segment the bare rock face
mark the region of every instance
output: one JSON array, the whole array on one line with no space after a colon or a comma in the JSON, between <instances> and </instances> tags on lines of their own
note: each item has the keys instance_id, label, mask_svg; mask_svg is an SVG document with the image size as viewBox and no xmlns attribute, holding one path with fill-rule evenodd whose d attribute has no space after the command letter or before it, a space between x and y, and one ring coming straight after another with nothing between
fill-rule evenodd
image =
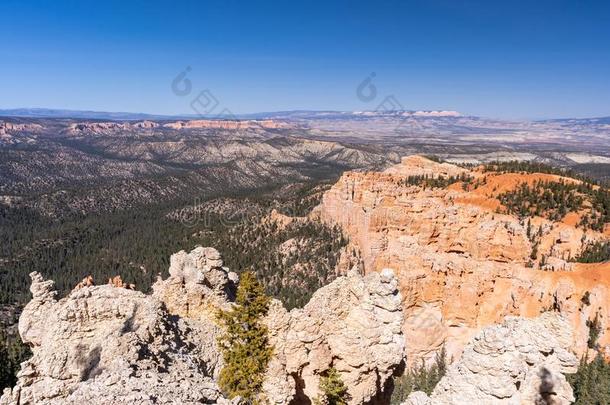
<instances>
[{"instance_id":1,"label":"bare rock face","mask_svg":"<svg viewBox=\"0 0 610 405\"><path fill-rule=\"evenodd\" d=\"M223 264L220 254L216 249L208 247L198 247L189 253L181 251L171 256L169 269L170 277L165 280L159 279L153 286L153 295L165 304L170 313L187 318L201 320L214 323L215 313L218 308L228 308L229 302L233 300L238 280L237 274L229 271Z\"/></svg>"},{"instance_id":2,"label":"bare rock face","mask_svg":"<svg viewBox=\"0 0 610 405\"><path fill-rule=\"evenodd\" d=\"M563 374L576 372L578 360L571 351L571 328L569 322L556 313L545 313L539 317L532 319L509 317L500 325L487 327L474 337L466 347L460 360L451 366L430 397L421 392L412 393L404 405L420 405L525 404L571 404L574 400L571 387Z\"/></svg>"},{"instance_id":3,"label":"bare rock face","mask_svg":"<svg viewBox=\"0 0 610 405\"><path fill-rule=\"evenodd\" d=\"M447 177L454 176L458 176L462 174L468 174L468 170L452 164L444 163L438 163L421 156L415 155L403 157L401 160L401 164L390 167L384 171L384 173L391 174L406 174L412 176L419 176L438 177L443 176Z\"/></svg>"},{"instance_id":4,"label":"bare rock face","mask_svg":"<svg viewBox=\"0 0 610 405\"><path fill-rule=\"evenodd\" d=\"M271 120L200 120L178 121L166 123L162 125L156 122L145 120L133 123L127 122L123 123L119 122L82 122L71 124L67 128L66 132L71 135L94 134L104 134L138 130L154 130L160 128L165 128L177 130L186 129L219 129L242 130L271 129L286 128L291 127L287 123ZM29 129L22 125L18 126L9 124L8 129L21 130L25 130Z\"/></svg>"},{"instance_id":5,"label":"bare rock face","mask_svg":"<svg viewBox=\"0 0 610 405\"><path fill-rule=\"evenodd\" d=\"M74 290L65 298L56 301L52 282L43 280L39 273L32 273L32 300L25 308L19 323L19 330L23 341L32 347L33 357L22 365L17 386L4 392L0 404L81 404L89 402L115 404L142 403L197 403L208 400L218 400L222 398L213 378L220 361L217 354L208 349L214 346L214 328L203 324L192 325L184 320L171 317L161 302L140 292L108 285L83 287Z\"/></svg>"},{"instance_id":6,"label":"bare rock face","mask_svg":"<svg viewBox=\"0 0 610 405\"><path fill-rule=\"evenodd\" d=\"M27 123L23 124L0 121L0 134L4 134L14 132L39 132L44 128L39 124Z\"/></svg>"},{"instance_id":7,"label":"bare rock face","mask_svg":"<svg viewBox=\"0 0 610 405\"><path fill-rule=\"evenodd\" d=\"M584 230L566 222L554 222L537 217L528 222L511 215L497 213L502 207L496 195L510 190L523 182L558 181L559 176L543 174L485 173L444 163L440 164L418 156L403 158L401 163L382 172L346 172L334 186L324 194L321 205L311 214L327 222L339 225L351 241L347 249L359 251L366 274L391 267L396 272L403 301L404 322L403 330L407 343L407 364L417 364L421 359L433 360L436 353L444 346L449 356L457 359L468 341L485 326L501 323L505 316L535 317L548 308L558 308L574 328L573 345L579 355L586 354L589 329L586 323L598 314L602 327L599 343L603 351L610 352L610 263L589 265L568 262L567 258L578 256L584 240L597 240L605 238L601 233ZM445 177L463 175L474 178L469 187L458 183L445 188L434 188L411 185L406 181L409 176ZM537 250L532 242L533 234L536 238Z\"/></svg>"},{"instance_id":8,"label":"bare rock face","mask_svg":"<svg viewBox=\"0 0 610 405\"><path fill-rule=\"evenodd\" d=\"M110 404L157 404L232 403L223 397L216 383L223 362L216 343L221 330L213 317L218 308L231 308L238 277L225 268L216 249L199 247L188 253L182 251L171 257L170 278L155 282L152 296L110 284L96 286L91 282L82 282L67 297L57 300L52 281L44 280L39 273L32 273L32 300L25 308L19 321L19 331L24 342L32 347L33 357L22 365L17 385L4 391L0 405L105 403ZM295 398L307 403L318 396L319 375L332 367L337 368L350 390L353 405L375 397L403 358L404 342L401 330L402 314L396 278L390 270L363 277L354 272L319 290L305 308L287 312L278 301L273 301L267 319L275 355L268 368L264 385L264 395L273 403L286 404Z\"/></svg>"},{"instance_id":9,"label":"bare rock face","mask_svg":"<svg viewBox=\"0 0 610 405\"><path fill-rule=\"evenodd\" d=\"M291 126L283 122L271 120L244 120L240 121L234 120L192 120L190 121L178 121L164 124L164 127L168 128L177 129L200 128L225 129L235 129L239 130L264 128L268 129L287 128Z\"/></svg>"},{"instance_id":10,"label":"bare rock face","mask_svg":"<svg viewBox=\"0 0 610 405\"><path fill-rule=\"evenodd\" d=\"M272 340L276 355L270 369L280 371L271 378L273 389L268 389L270 399L277 404L288 403L290 399L286 394L295 390L295 381L297 386L296 399L317 398L320 376L332 366L338 370L349 391L350 403L357 404L368 402L376 396L404 357L404 339L401 332L403 319L397 281L392 271L387 269L379 273L373 273L364 278L353 271L317 291L305 308L286 312L276 300L267 319L268 327L273 331Z\"/></svg>"}]
</instances>

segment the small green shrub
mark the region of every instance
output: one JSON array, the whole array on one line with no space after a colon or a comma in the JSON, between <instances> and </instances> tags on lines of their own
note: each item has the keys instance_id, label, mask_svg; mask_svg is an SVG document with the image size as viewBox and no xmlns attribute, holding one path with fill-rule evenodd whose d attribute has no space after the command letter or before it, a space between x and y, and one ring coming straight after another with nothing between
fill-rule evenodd
<instances>
[{"instance_id":1,"label":"small green shrub","mask_svg":"<svg viewBox=\"0 0 610 405\"><path fill-rule=\"evenodd\" d=\"M598 313L596 313L594 320L587 320L586 324L589 328L589 336L587 344L589 348L593 349L597 347L597 343L599 336L601 332L601 322L600 324Z\"/></svg>"},{"instance_id":2,"label":"small green shrub","mask_svg":"<svg viewBox=\"0 0 610 405\"><path fill-rule=\"evenodd\" d=\"M591 292L587 291L583 294L583 298L582 296L581 301L582 302L584 306L585 305L587 306L591 304L590 299L590 293Z\"/></svg>"},{"instance_id":3,"label":"small green shrub","mask_svg":"<svg viewBox=\"0 0 610 405\"><path fill-rule=\"evenodd\" d=\"M348 390L346 386L343 382L338 371L334 368L330 368L320 379L319 388L322 394L320 398L314 401L315 404L324 405L347 405L349 398Z\"/></svg>"}]
</instances>

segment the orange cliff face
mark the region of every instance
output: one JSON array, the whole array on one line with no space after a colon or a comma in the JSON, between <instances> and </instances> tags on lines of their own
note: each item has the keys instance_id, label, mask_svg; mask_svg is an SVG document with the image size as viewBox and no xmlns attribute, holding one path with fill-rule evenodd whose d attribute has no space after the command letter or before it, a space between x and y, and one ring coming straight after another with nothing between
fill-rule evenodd
<instances>
[{"instance_id":1,"label":"orange cliff face","mask_svg":"<svg viewBox=\"0 0 610 405\"><path fill-rule=\"evenodd\" d=\"M430 358L444 345L450 357L459 357L466 342L483 327L500 322L508 315L534 317L547 310L558 310L565 314L574 327L574 349L580 356L586 352L589 333L587 322L599 314L602 330L599 343L608 356L610 349L610 264L586 265L571 263L567 259L578 255L585 240L603 239L602 234L577 228L569 221L553 222L537 217L528 222L511 215L500 214L502 206L495 196L525 182L556 179L560 177L543 174L499 174L465 169L445 163L440 164L418 156L412 156L381 173L348 172L327 192L313 214L325 221L339 224L350 238L350 242L361 254L365 272L379 271L384 268L393 268L399 279L405 314L404 330L407 340L407 358L409 363ZM455 184L443 188L426 188L405 184L406 177L414 175L445 176L467 175L475 178L469 187ZM532 254L534 240L538 244L537 253Z\"/></svg>"}]
</instances>

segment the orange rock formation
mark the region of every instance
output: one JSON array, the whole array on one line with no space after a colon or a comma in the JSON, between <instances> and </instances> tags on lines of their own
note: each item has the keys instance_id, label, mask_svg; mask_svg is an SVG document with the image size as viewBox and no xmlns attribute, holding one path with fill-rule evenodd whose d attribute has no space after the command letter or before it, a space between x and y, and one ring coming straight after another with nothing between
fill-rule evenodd
<instances>
[{"instance_id":1,"label":"orange rock formation","mask_svg":"<svg viewBox=\"0 0 610 405\"><path fill-rule=\"evenodd\" d=\"M508 315L534 317L545 311L556 310L566 314L575 329L574 348L578 355L586 353L589 334L587 322L599 314L602 330L599 342L602 351L610 355L610 264L586 265L571 263L567 259L575 256L582 250L583 240L603 239L605 235L575 227L572 218L558 223L535 217L530 223L513 216L498 213L502 204L494 197L523 183L539 180L559 180L558 176L542 174L505 174L471 171L448 164L439 164L418 156L412 156L382 173L347 172L324 196L321 205L313 212L323 220L339 224L350 238L352 246L360 251L366 272L394 268L399 280L406 320L404 327L407 343L407 358L410 363L419 359L430 359L444 344L450 356L458 357L464 345L473 335L487 325L499 323ZM451 176L467 173L479 181L465 190L461 185L432 189L406 185L404 180L411 175ZM538 254L532 255L532 242L527 229L538 234ZM546 263L540 263L544 254Z\"/></svg>"},{"instance_id":2,"label":"orange rock formation","mask_svg":"<svg viewBox=\"0 0 610 405\"><path fill-rule=\"evenodd\" d=\"M135 285L133 284L124 283L120 275L116 276L111 278L109 278L108 283L110 285L117 288L123 288L133 290L135 289Z\"/></svg>"}]
</instances>

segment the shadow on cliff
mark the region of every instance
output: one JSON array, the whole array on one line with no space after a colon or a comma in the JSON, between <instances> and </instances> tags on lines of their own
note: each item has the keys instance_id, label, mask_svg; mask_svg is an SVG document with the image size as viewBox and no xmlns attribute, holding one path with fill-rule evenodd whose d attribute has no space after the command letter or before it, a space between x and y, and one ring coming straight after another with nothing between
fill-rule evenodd
<instances>
[{"instance_id":1,"label":"shadow on cliff","mask_svg":"<svg viewBox=\"0 0 610 405\"><path fill-rule=\"evenodd\" d=\"M377 386L377 393L366 405L388 405L392 403L392 399L395 389L396 389L395 378L403 375L407 371L406 367L406 363L404 359L403 359L394 371L392 378L388 378L383 386Z\"/></svg>"},{"instance_id":2,"label":"shadow on cliff","mask_svg":"<svg viewBox=\"0 0 610 405\"><path fill-rule=\"evenodd\" d=\"M99 345L89 351L87 349L89 348L84 345L77 346L77 351L79 354L76 358L76 362L79 368L80 372L80 381L86 381L102 373L103 369L99 367L99 365L101 358L101 353L102 349Z\"/></svg>"},{"instance_id":3,"label":"shadow on cliff","mask_svg":"<svg viewBox=\"0 0 610 405\"><path fill-rule=\"evenodd\" d=\"M540 381L540 385L538 389L538 397L536 400L536 405L553 405L557 403L554 399L556 395L554 388L554 382L553 377L549 370L544 366L539 373Z\"/></svg>"}]
</instances>

